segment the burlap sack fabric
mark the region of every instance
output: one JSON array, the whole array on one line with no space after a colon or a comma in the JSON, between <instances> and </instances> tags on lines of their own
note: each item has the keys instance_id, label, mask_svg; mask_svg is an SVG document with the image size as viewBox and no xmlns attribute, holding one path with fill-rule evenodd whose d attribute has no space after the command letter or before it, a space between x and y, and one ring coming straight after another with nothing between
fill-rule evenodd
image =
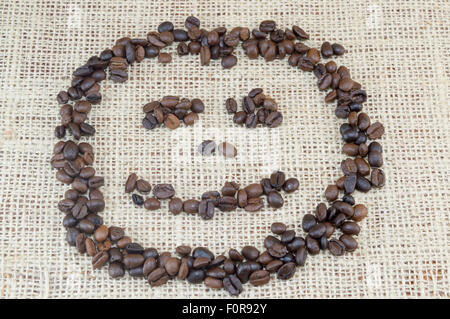
<instances>
[{"instance_id":1,"label":"burlap sack fabric","mask_svg":"<svg viewBox=\"0 0 450 319\"><path fill-rule=\"evenodd\" d=\"M110 279L106 269L93 272L90 258L80 255L66 243L61 214L56 206L67 187L57 182L48 163L55 140L53 130L59 121L56 93L69 85L72 71L122 36L143 37L167 19L181 28L186 17L192 14L200 18L204 28L244 26L255 28L263 19L275 19L282 28L298 24L312 35L309 45L318 47L324 40L342 43L350 52L336 61L349 67L353 78L362 83L370 96L365 109L373 119L385 123L386 133L382 140L387 183L384 188L355 198L369 207L369 216L361 223L360 246L356 252L337 258L325 253L309 258L305 267L299 269L293 279L286 281L272 280L268 285L256 288L246 284L242 297L285 298L449 297L449 208L449 80L448 1L161 1L23 1L1 1L0 74L0 298L164 298L222 298L230 296L224 291L216 291L174 280L161 287L152 288L142 279ZM224 71L217 60L207 67L200 67L198 56L179 57L175 53L172 64L162 66L154 60L147 60L131 67L130 80L124 84L102 83L103 100L88 116L98 133L89 141L95 146L97 172L106 178L105 194L108 206L103 214L106 224L126 227L127 234L144 245L172 252L178 244L209 246L216 254L251 244L260 248L272 221L282 221L297 229L303 215L311 211L323 197L325 186L340 177L339 163L344 157L340 150L342 143L338 130L341 121L334 118L334 107L326 105L316 87L314 75L289 67L286 60L265 63L262 59L248 60L239 48L237 67ZM180 198L198 197L203 191L219 189L225 181L237 181L243 185L258 181L278 168L300 180L300 190L286 196L284 208L276 211L217 213L214 219L206 222L195 216L170 215L165 201L159 211L151 212L136 208L122 188L129 173L134 171L154 184L162 182L173 183ZM170 131L164 127L148 132L141 127L142 105L165 95L202 98L207 107L196 126ZM253 87L261 87L277 101L284 116L284 123L276 130L236 128L223 105L228 97L240 98ZM238 150L238 157L228 160L200 157L194 151L204 139L233 142Z\"/></svg>"}]
</instances>

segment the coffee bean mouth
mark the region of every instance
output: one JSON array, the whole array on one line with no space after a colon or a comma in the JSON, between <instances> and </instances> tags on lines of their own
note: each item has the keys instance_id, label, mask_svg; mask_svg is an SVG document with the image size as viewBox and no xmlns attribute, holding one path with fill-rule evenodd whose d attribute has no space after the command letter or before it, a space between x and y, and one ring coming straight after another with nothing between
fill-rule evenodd
<instances>
[{"instance_id":1,"label":"coffee bean mouth","mask_svg":"<svg viewBox=\"0 0 450 319\"><path fill-rule=\"evenodd\" d=\"M386 175L380 168L384 163L382 145L375 140L381 138L385 130L380 122L373 122L362 110L368 96L359 83L352 79L349 69L331 60L321 64L321 60L347 53L342 44L325 42L317 49L304 44L310 37L301 27L281 28L272 20L261 21L259 28L236 27L230 30L223 27L207 30L201 27L199 18L191 16L185 20L185 28L177 28L169 21L160 24L157 31L149 32L145 38L120 38L113 46L92 57L73 72L71 86L57 95L60 111L61 123L55 129L55 135L59 140L54 147L50 165L57 170L56 177L58 181L71 186L58 204L58 209L65 214L63 225L66 229L66 241L81 253L91 256L93 268L98 269L108 264L109 274L113 279L123 277L127 269L130 276L145 278L151 287L161 286L172 279L185 280L193 285L203 283L210 289L224 289L235 297L244 291L243 285L248 282L254 286L268 284L274 272L279 280L291 279L298 268L304 266L308 257L328 250L333 256L340 256L358 249L357 237L361 230L359 223L368 215L366 205L356 203L352 194L357 191L364 193L385 185ZM217 59L225 70L237 66L238 60L234 53L240 43L245 55L250 59L261 57L267 62L286 58L291 67L313 73L319 91L325 93L325 103L336 102L335 114L338 119L345 119L339 130L344 143L341 151L348 157L339 164L344 175L326 187L324 194L326 201L318 204L313 212L303 215L300 227L289 227L281 222L274 222L271 226L272 235L268 235L260 247L246 246L240 250L231 249L225 254L216 255L205 247L177 246L175 254L144 247L127 236L122 227L105 225L99 213L105 210L105 200L101 190L106 182L92 166L95 160L94 146L80 139L88 138L96 133L96 129L87 122L90 109L102 101L100 82L106 80L108 69L110 81L121 83L129 79L128 70L133 64L155 58L161 64L172 63L172 54L163 50L176 42L178 56L199 55L201 66L208 66ZM298 190L299 182L295 177L289 177L279 170L269 176L247 186L231 181L224 184L220 192L216 190L204 192L200 198L183 200L175 196L175 188L170 184L153 185L132 173L125 183L125 192L130 193L133 203L148 210L161 209L160 200L169 200L169 211L175 215L185 212L210 221L218 210L224 212L242 209L252 214L264 208L264 195L269 206L277 210L285 204L282 192L288 194ZM194 125L205 107L201 100L167 96L160 100L147 103L143 108L145 115L141 125L150 131L161 124L173 130L182 124ZM223 111L232 114L234 123L252 129L260 125L275 129L284 121L275 99L265 94L262 88L254 88L242 99L242 111L238 111L238 103L231 97L225 101ZM217 153L230 159L238 154L237 148L227 141L216 142L207 140L198 146L202 156L213 143L215 152L209 151L209 155ZM73 137L65 139L67 132ZM334 232L341 233L332 239Z\"/></svg>"}]
</instances>

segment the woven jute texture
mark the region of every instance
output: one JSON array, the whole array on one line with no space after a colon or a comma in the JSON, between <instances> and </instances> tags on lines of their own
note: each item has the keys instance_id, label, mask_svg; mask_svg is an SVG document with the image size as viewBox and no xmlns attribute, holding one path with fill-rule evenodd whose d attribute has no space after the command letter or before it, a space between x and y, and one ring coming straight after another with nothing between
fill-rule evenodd
<instances>
[{"instance_id":1,"label":"woven jute texture","mask_svg":"<svg viewBox=\"0 0 450 319\"><path fill-rule=\"evenodd\" d=\"M450 297L449 186L449 42L449 1L342 1L137 1L41 1L22 0L0 2L0 298L228 298L228 293L174 280L161 287L152 288L141 278L110 279L105 268L94 272L90 259L68 246L57 205L68 187L57 182L49 161L55 141L53 129L59 122L56 94L69 86L73 70L123 36L142 37L168 19L180 28L188 15L198 16L205 28L245 26L255 29L263 19L274 19L283 28L297 24L311 34L309 45L318 47L324 41L343 43L349 53L334 60L349 67L353 78L362 84L370 96L364 110L374 119L383 122L387 130L382 140L387 183L383 189L355 195L357 202L366 204L370 214L361 224L358 250L339 258L324 253L310 258L290 281L274 280L262 287L246 285L242 297L273 298L381 298L386 297L421 298ZM106 209L103 215L107 225L123 226L131 237L146 246L173 252L177 245L206 246L216 253L253 244L260 249L273 221L283 221L303 234L299 227L302 216L322 201L324 188L341 176L339 162L346 157L341 153L342 142L338 130L342 121L335 118L334 107L323 103L324 94L317 91L313 74L289 67L286 60L248 60L238 48L238 66L224 71L217 60L201 68L198 56L174 57L172 64L164 65L148 59L130 68L130 80L124 84L102 83L103 102L93 108L88 121L96 127L98 133L88 141L95 147L97 174L105 176ZM170 215L165 201L160 210L151 212L136 208L122 187L131 171L155 184L172 183L181 199L198 198L203 191L220 189L225 181L235 181L243 185L258 181L278 168L300 180L299 191L286 195L284 208L276 211L267 208L257 213L244 212L217 213L213 220L203 221L198 216ZM163 127L148 132L141 127L142 105L166 95L203 99L207 108L194 126L171 131ZM235 127L223 104L228 97L240 99L253 87L261 87L278 102L284 115L284 123L277 129L258 128L253 130ZM205 139L231 142L238 148L236 159L198 156L196 146Z\"/></svg>"}]
</instances>

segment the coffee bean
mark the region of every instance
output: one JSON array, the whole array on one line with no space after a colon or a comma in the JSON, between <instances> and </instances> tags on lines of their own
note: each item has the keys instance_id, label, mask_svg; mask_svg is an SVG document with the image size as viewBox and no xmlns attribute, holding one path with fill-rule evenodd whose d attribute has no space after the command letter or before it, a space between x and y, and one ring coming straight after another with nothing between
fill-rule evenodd
<instances>
[{"instance_id":1,"label":"coffee bean","mask_svg":"<svg viewBox=\"0 0 450 319\"><path fill-rule=\"evenodd\" d=\"M318 239L324 235L326 231L326 228L324 224L323 223L319 223L315 225L309 230L309 236L310 236L315 239Z\"/></svg>"},{"instance_id":2,"label":"coffee bean","mask_svg":"<svg viewBox=\"0 0 450 319\"><path fill-rule=\"evenodd\" d=\"M313 238L309 235L307 235L305 239L306 247L309 253L309 254L314 255L318 254L320 251L320 246L319 241Z\"/></svg>"},{"instance_id":3,"label":"coffee bean","mask_svg":"<svg viewBox=\"0 0 450 319\"><path fill-rule=\"evenodd\" d=\"M282 124L282 120L283 122L283 117L281 113L277 111L273 112L271 112L266 118L265 124L271 128L275 128Z\"/></svg>"},{"instance_id":4,"label":"coffee bean","mask_svg":"<svg viewBox=\"0 0 450 319\"><path fill-rule=\"evenodd\" d=\"M237 206L237 200L233 197L229 196L225 196L218 199L218 207L221 211L225 212L235 210Z\"/></svg>"},{"instance_id":5,"label":"coffee bean","mask_svg":"<svg viewBox=\"0 0 450 319\"><path fill-rule=\"evenodd\" d=\"M372 124L367 128L367 131L366 131L369 138L369 139L373 140L381 138L381 137L384 133L384 127L380 122L376 122Z\"/></svg>"},{"instance_id":6,"label":"coffee bean","mask_svg":"<svg viewBox=\"0 0 450 319\"><path fill-rule=\"evenodd\" d=\"M331 202L337 199L337 198L339 194L339 190L337 186L335 185L330 185L326 188L325 192L325 196L328 201Z\"/></svg>"},{"instance_id":7,"label":"coffee bean","mask_svg":"<svg viewBox=\"0 0 450 319\"><path fill-rule=\"evenodd\" d=\"M237 109L237 102L232 98L228 98L226 101L226 108L229 114L230 113L236 113Z\"/></svg>"},{"instance_id":8,"label":"coffee bean","mask_svg":"<svg viewBox=\"0 0 450 319\"><path fill-rule=\"evenodd\" d=\"M349 222L342 223L341 230L344 234L353 235L358 235L360 231L360 229L359 225L355 222Z\"/></svg>"},{"instance_id":9,"label":"coffee bean","mask_svg":"<svg viewBox=\"0 0 450 319\"><path fill-rule=\"evenodd\" d=\"M279 235L285 232L287 227L286 226L286 225L282 223L276 222L271 225L271 231L274 233Z\"/></svg>"},{"instance_id":10,"label":"coffee bean","mask_svg":"<svg viewBox=\"0 0 450 319\"><path fill-rule=\"evenodd\" d=\"M292 278L295 273L296 269L296 267L295 263L291 262L288 262L279 268L277 272L277 276L279 279L286 280Z\"/></svg>"},{"instance_id":11,"label":"coffee bean","mask_svg":"<svg viewBox=\"0 0 450 319\"><path fill-rule=\"evenodd\" d=\"M136 187L139 192L145 194L150 192L151 190L151 185L146 181L142 179L140 179L136 181Z\"/></svg>"},{"instance_id":12,"label":"coffee bean","mask_svg":"<svg viewBox=\"0 0 450 319\"><path fill-rule=\"evenodd\" d=\"M372 170L371 175L371 182L374 187L383 187L385 184L385 176L384 172L380 169L378 168L376 168Z\"/></svg>"},{"instance_id":13,"label":"coffee bean","mask_svg":"<svg viewBox=\"0 0 450 319\"><path fill-rule=\"evenodd\" d=\"M247 117L247 114L243 111L238 111L240 112L236 112L233 118L233 122L239 125L243 124L245 121Z\"/></svg>"},{"instance_id":14,"label":"coffee bean","mask_svg":"<svg viewBox=\"0 0 450 319\"><path fill-rule=\"evenodd\" d=\"M334 52L333 53L333 48L331 44L327 41L323 43L321 47L321 53L324 58L328 58L332 56Z\"/></svg>"},{"instance_id":15,"label":"coffee bean","mask_svg":"<svg viewBox=\"0 0 450 319\"><path fill-rule=\"evenodd\" d=\"M281 236L280 241L284 244L290 243L295 237L295 231L293 230L286 230Z\"/></svg>"},{"instance_id":16,"label":"coffee bean","mask_svg":"<svg viewBox=\"0 0 450 319\"><path fill-rule=\"evenodd\" d=\"M222 68L229 69L233 67L237 64L237 60L236 56L232 55L227 55L229 56L224 56L221 61Z\"/></svg>"},{"instance_id":17,"label":"coffee bean","mask_svg":"<svg viewBox=\"0 0 450 319\"><path fill-rule=\"evenodd\" d=\"M381 153L377 151L369 151L368 157L368 161L371 167L381 167L383 164L383 160L382 153Z\"/></svg>"},{"instance_id":18,"label":"coffee bean","mask_svg":"<svg viewBox=\"0 0 450 319\"><path fill-rule=\"evenodd\" d=\"M339 44L335 43L332 45L332 49L334 54L339 56L344 54L346 52L343 46Z\"/></svg>"},{"instance_id":19,"label":"coffee bean","mask_svg":"<svg viewBox=\"0 0 450 319\"><path fill-rule=\"evenodd\" d=\"M330 241L328 245L328 250L329 248L330 253L336 256L341 256L344 254L345 250L345 245L339 240L334 240L334 239Z\"/></svg>"},{"instance_id":20,"label":"coffee bean","mask_svg":"<svg viewBox=\"0 0 450 319\"><path fill-rule=\"evenodd\" d=\"M142 196L137 194L133 194L132 196L132 200L135 205L142 206L144 204L144 200Z\"/></svg>"},{"instance_id":21,"label":"coffee bean","mask_svg":"<svg viewBox=\"0 0 450 319\"><path fill-rule=\"evenodd\" d=\"M358 243L357 242L352 236L345 234L344 234L339 237L339 241L340 241L344 244L346 251L354 251L358 247Z\"/></svg>"},{"instance_id":22,"label":"coffee bean","mask_svg":"<svg viewBox=\"0 0 450 319\"><path fill-rule=\"evenodd\" d=\"M223 279L223 283L224 289L234 296L238 296L243 290L242 284L236 275L229 275L229 276Z\"/></svg>"},{"instance_id":23,"label":"coffee bean","mask_svg":"<svg viewBox=\"0 0 450 319\"><path fill-rule=\"evenodd\" d=\"M276 191L271 191L267 196L267 200L270 206L274 208L279 208L283 206L284 202L284 201L281 195Z\"/></svg>"},{"instance_id":24,"label":"coffee bean","mask_svg":"<svg viewBox=\"0 0 450 319\"><path fill-rule=\"evenodd\" d=\"M166 261L165 266L164 266L166 271L169 276L174 276L178 273L180 266L181 263L179 259L177 258L171 257Z\"/></svg>"},{"instance_id":25,"label":"coffee bean","mask_svg":"<svg viewBox=\"0 0 450 319\"><path fill-rule=\"evenodd\" d=\"M150 273L147 278L149 283L152 287L155 287L160 286L166 283L169 279L169 277L163 267L159 267L161 268L157 268Z\"/></svg>"},{"instance_id":26,"label":"coffee bean","mask_svg":"<svg viewBox=\"0 0 450 319\"><path fill-rule=\"evenodd\" d=\"M199 205L198 208L198 212L201 218L205 220L211 219L214 215L214 211L215 207L214 202L210 200L202 200Z\"/></svg>"},{"instance_id":27,"label":"coffee bean","mask_svg":"<svg viewBox=\"0 0 450 319\"><path fill-rule=\"evenodd\" d=\"M251 184L246 187L245 188L248 198L252 198L261 196L263 193L263 189L261 185L257 183L253 183L255 184Z\"/></svg>"},{"instance_id":28,"label":"coffee bean","mask_svg":"<svg viewBox=\"0 0 450 319\"><path fill-rule=\"evenodd\" d=\"M292 30L297 38L297 39L302 40L304 40L309 39L309 35L302 29L299 27L294 25L292 29Z\"/></svg>"},{"instance_id":29,"label":"coffee bean","mask_svg":"<svg viewBox=\"0 0 450 319\"><path fill-rule=\"evenodd\" d=\"M171 62L172 61L172 57L170 53L159 53L158 57L158 61L163 64L166 64Z\"/></svg>"},{"instance_id":30,"label":"coffee bean","mask_svg":"<svg viewBox=\"0 0 450 319\"><path fill-rule=\"evenodd\" d=\"M156 198L147 198L144 202L143 204L145 209L148 210L156 210L160 209L161 205L160 201Z\"/></svg>"},{"instance_id":31,"label":"coffee bean","mask_svg":"<svg viewBox=\"0 0 450 319\"><path fill-rule=\"evenodd\" d=\"M219 153L225 157L229 157L228 158L237 156L237 150L233 144L226 142L222 142L224 143L219 144L218 149Z\"/></svg>"},{"instance_id":32,"label":"coffee bean","mask_svg":"<svg viewBox=\"0 0 450 319\"><path fill-rule=\"evenodd\" d=\"M204 270L198 269L196 270L191 270L186 278L189 283L193 284L197 284L201 283L204 279L205 278L205 274Z\"/></svg>"},{"instance_id":33,"label":"coffee bean","mask_svg":"<svg viewBox=\"0 0 450 319\"><path fill-rule=\"evenodd\" d=\"M268 283L270 279L270 275L268 271L266 270L257 270L251 274L249 278L250 282L253 286L260 286Z\"/></svg>"},{"instance_id":34,"label":"coffee bean","mask_svg":"<svg viewBox=\"0 0 450 319\"><path fill-rule=\"evenodd\" d=\"M172 197L175 195L175 191L172 185L170 184L157 184L153 189L153 193L156 198L161 199L167 199Z\"/></svg>"},{"instance_id":35,"label":"coffee bean","mask_svg":"<svg viewBox=\"0 0 450 319\"><path fill-rule=\"evenodd\" d=\"M131 173L127 179L126 183L125 184L125 191L126 193L130 193L133 192L136 187L136 185L138 178L136 174L135 173Z\"/></svg>"},{"instance_id":36,"label":"coffee bean","mask_svg":"<svg viewBox=\"0 0 450 319\"><path fill-rule=\"evenodd\" d=\"M183 210L183 203L181 199L176 197L174 197L170 200L169 205L169 210L172 214L177 215Z\"/></svg>"},{"instance_id":37,"label":"coffee bean","mask_svg":"<svg viewBox=\"0 0 450 319\"><path fill-rule=\"evenodd\" d=\"M242 250L241 252L244 257L248 260L249 260L253 261L257 259L259 255L259 250L252 246L245 246Z\"/></svg>"},{"instance_id":38,"label":"coffee bean","mask_svg":"<svg viewBox=\"0 0 450 319\"><path fill-rule=\"evenodd\" d=\"M109 259L109 255L108 252L104 251L99 251L92 259L92 264L94 269L98 269L102 267L107 263Z\"/></svg>"},{"instance_id":39,"label":"coffee bean","mask_svg":"<svg viewBox=\"0 0 450 319\"><path fill-rule=\"evenodd\" d=\"M195 214L198 212L199 202L199 201L192 199L191 199L183 202L183 211L189 214Z\"/></svg>"},{"instance_id":40,"label":"coffee bean","mask_svg":"<svg viewBox=\"0 0 450 319\"><path fill-rule=\"evenodd\" d=\"M344 183L344 190L346 194L350 194L353 193L356 187L357 182L357 178L358 178L356 174L353 173L346 176Z\"/></svg>"},{"instance_id":41,"label":"coffee bean","mask_svg":"<svg viewBox=\"0 0 450 319\"><path fill-rule=\"evenodd\" d=\"M295 178L288 178L284 183L282 187L285 192L287 193L291 193L298 189L299 185L299 183L297 179Z\"/></svg>"},{"instance_id":42,"label":"coffee bean","mask_svg":"<svg viewBox=\"0 0 450 319\"><path fill-rule=\"evenodd\" d=\"M165 126L172 130L178 128L180 124L180 120L173 114L168 114L164 121Z\"/></svg>"},{"instance_id":43,"label":"coffee bean","mask_svg":"<svg viewBox=\"0 0 450 319\"><path fill-rule=\"evenodd\" d=\"M302 228L305 232L309 232L310 229L317 224L316 218L311 214L305 214L302 220Z\"/></svg>"}]
</instances>

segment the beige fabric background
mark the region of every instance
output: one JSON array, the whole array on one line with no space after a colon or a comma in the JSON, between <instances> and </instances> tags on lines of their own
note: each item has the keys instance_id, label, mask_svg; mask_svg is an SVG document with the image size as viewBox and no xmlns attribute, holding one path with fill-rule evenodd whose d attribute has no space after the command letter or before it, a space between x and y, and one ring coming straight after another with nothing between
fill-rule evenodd
<instances>
[{"instance_id":1,"label":"beige fabric background","mask_svg":"<svg viewBox=\"0 0 450 319\"><path fill-rule=\"evenodd\" d=\"M54 143L53 130L59 119L55 97L58 91L68 87L73 69L123 36L143 37L166 19L180 26L191 13L200 18L205 28L243 26L256 27L262 19L275 19L281 27L300 25L311 35L310 45L317 46L324 40L341 42L350 52L336 61L349 67L354 78L363 84L370 96L365 109L374 119L382 121L387 129L383 141L387 186L355 198L368 206L370 214L363 222L357 251L340 259L324 253L314 257L288 282L275 280L260 288L246 286L242 297L273 298L366 298L371 297L448 298L450 294L449 269L450 264L449 237L449 143L449 1L313 1L76 1L21 0L0 2L0 298L168 298L230 297L225 291L213 291L174 280L162 287L151 289L144 279L109 279L106 269L93 272L89 258L79 255L65 243L61 214L55 206L67 188L56 181L48 163ZM105 99L88 115L98 132L91 141L96 147L96 170L106 178L107 209L103 215L108 225L124 226L132 237L145 245L171 252L179 244L206 245L217 253L251 244L261 247L272 221L283 221L297 229L303 214L311 211L321 199L325 186L340 176L338 165L344 157L340 152L341 143L333 107L323 104L323 94L316 91L313 75L289 68L286 61L248 61L238 49L238 66L224 71L217 61L201 68L197 57L174 57L172 65L163 66L148 60L133 68L127 84L102 83ZM160 211L150 212L135 208L121 186L130 172L134 171L154 184L164 182L173 183L179 196L185 199L222 186L227 179L245 184L257 181L279 168L300 179L300 190L286 197L286 205L279 211L218 213L211 222L185 215L173 216L168 213L166 201ZM207 109L195 127L173 131L159 129L149 132L141 128L142 104L169 94L204 99ZM240 97L254 87L262 87L278 101L285 116L284 124L276 130L235 128L224 108L225 98ZM204 158L195 155L195 148L203 139L228 140L237 146L239 154L236 159Z\"/></svg>"}]
</instances>

